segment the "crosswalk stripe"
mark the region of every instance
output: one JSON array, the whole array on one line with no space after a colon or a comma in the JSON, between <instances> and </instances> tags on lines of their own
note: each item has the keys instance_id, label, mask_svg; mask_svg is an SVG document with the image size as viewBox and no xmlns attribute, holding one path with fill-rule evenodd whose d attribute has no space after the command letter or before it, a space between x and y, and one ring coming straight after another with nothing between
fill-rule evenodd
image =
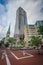
<instances>
[{"instance_id":1,"label":"crosswalk stripe","mask_svg":"<svg viewBox=\"0 0 43 65\"><path fill-rule=\"evenodd\" d=\"M5 54L6 60L7 65L11 65L11 64L7 55L8 54Z\"/></svg>"}]
</instances>

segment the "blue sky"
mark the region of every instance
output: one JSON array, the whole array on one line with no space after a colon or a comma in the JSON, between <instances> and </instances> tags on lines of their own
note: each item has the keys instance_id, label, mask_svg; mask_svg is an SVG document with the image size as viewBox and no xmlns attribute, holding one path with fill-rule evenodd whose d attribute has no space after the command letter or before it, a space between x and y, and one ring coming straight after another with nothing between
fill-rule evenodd
<instances>
[{"instance_id":1,"label":"blue sky","mask_svg":"<svg viewBox=\"0 0 43 65\"><path fill-rule=\"evenodd\" d=\"M0 0L0 39L6 36L6 34L10 23L11 29L11 36L15 35L14 34L14 31L16 19L16 11L20 5L26 12L27 14L27 20L28 24L33 24L37 21L35 20L43 20L43 0Z\"/></svg>"}]
</instances>

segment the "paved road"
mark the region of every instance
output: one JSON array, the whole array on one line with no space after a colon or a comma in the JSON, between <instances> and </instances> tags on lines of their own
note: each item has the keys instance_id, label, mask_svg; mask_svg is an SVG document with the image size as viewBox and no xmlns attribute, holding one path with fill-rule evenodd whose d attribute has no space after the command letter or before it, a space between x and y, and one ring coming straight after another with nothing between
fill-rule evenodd
<instances>
[{"instance_id":1,"label":"paved road","mask_svg":"<svg viewBox=\"0 0 43 65\"><path fill-rule=\"evenodd\" d=\"M2 60L2 56L3 50L0 49L0 65L7 65L6 62L6 58L3 58Z\"/></svg>"},{"instance_id":2,"label":"paved road","mask_svg":"<svg viewBox=\"0 0 43 65\"><path fill-rule=\"evenodd\" d=\"M23 55L22 55L22 51L21 50L18 50L18 51L11 51L12 50L4 49L6 51L6 55L7 55L7 61L5 57L4 60L1 59L1 56L2 56L2 52L0 48L0 65L7 65L7 62L8 62L8 65L43 65L43 50L40 50L41 53L40 55L38 55L38 51L37 50L26 50L27 53L29 54L32 54L33 55L33 57L23 58L23 59L16 59L16 57L19 58L22 57ZM11 52L12 52L14 55L11 54ZM27 57L28 55L26 56ZM16 55L14 56L14 55ZM15 56L17 56L15 57ZM10 51L11 51L11 52Z\"/></svg>"}]
</instances>

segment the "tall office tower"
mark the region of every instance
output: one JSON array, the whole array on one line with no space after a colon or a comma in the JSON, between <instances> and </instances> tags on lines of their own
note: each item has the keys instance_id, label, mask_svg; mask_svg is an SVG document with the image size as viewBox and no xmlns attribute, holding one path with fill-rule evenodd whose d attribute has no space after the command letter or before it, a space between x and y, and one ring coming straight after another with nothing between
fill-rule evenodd
<instances>
[{"instance_id":1,"label":"tall office tower","mask_svg":"<svg viewBox=\"0 0 43 65\"><path fill-rule=\"evenodd\" d=\"M20 6L17 10L16 15L16 20L15 27L14 38L19 39L17 38L22 39L24 39L24 25L28 24L27 23L27 19L26 12L24 10L24 8L23 10Z\"/></svg>"}]
</instances>

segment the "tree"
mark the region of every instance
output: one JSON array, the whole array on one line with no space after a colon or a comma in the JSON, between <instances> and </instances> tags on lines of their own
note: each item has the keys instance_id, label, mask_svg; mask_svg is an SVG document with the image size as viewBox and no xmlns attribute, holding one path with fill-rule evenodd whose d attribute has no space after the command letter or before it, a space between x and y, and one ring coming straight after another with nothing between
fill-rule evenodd
<instances>
[{"instance_id":1,"label":"tree","mask_svg":"<svg viewBox=\"0 0 43 65\"><path fill-rule=\"evenodd\" d=\"M19 41L20 44L24 47L25 47L25 43L23 39Z\"/></svg>"},{"instance_id":2,"label":"tree","mask_svg":"<svg viewBox=\"0 0 43 65\"><path fill-rule=\"evenodd\" d=\"M9 47L9 42L6 42L5 47Z\"/></svg>"},{"instance_id":3,"label":"tree","mask_svg":"<svg viewBox=\"0 0 43 65\"><path fill-rule=\"evenodd\" d=\"M1 40L0 42L0 48L2 45Z\"/></svg>"},{"instance_id":4,"label":"tree","mask_svg":"<svg viewBox=\"0 0 43 65\"><path fill-rule=\"evenodd\" d=\"M38 30L39 34L43 35L43 26L40 26Z\"/></svg>"},{"instance_id":5,"label":"tree","mask_svg":"<svg viewBox=\"0 0 43 65\"><path fill-rule=\"evenodd\" d=\"M16 39L15 39L11 37L8 39L8 41L11 45L11 47L12 49L12 45L16 43Z\"/></svg>"},{"instance_id":6,"label":"tree","mask_svg":"<svg viewBox=\"0 0 43 65\"><path fill-rule=\"evenodd\" d=\"M31 42L32 46L36 46L38 50L38 53L40 53L38 48L40 45L41 43L42 45L42 42L40 38L38 37L32 36L31 38Z\"/></svg>"},{"instance_id":7,"label":"tree","mask_svg":"<svg viewBox=\"0 0 43 65\"><path fill-rule=\"evenodd\" d=\"M0 47L3 47L4 45L4 37L1 41L0 39Z\"/></svg>"}]
</instances>

